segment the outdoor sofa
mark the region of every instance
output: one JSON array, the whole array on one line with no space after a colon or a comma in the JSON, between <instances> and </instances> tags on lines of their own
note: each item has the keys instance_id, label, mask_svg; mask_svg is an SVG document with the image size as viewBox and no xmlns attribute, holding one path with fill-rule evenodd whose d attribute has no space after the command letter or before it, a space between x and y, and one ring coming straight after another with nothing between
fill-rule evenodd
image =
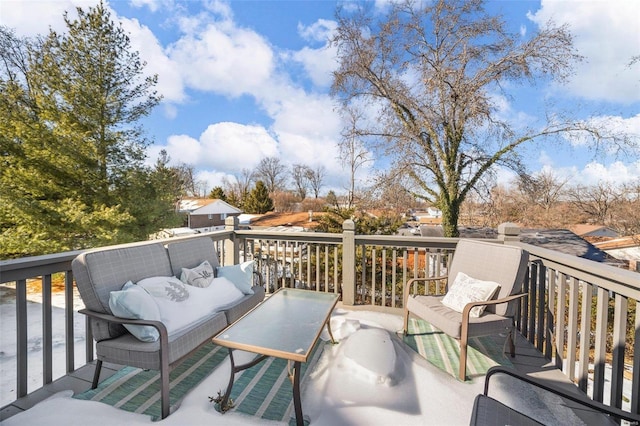
<instances>
[{"instance_id":1,"label":"outdoor sofa","mask_svg":"<svg viewBox=\"0 0 640 426\"><path fill-rule=\"evenodd\" d=\"M166 243L150 242L92 250L83 253L73 260L72 268L78 290L86 308L79 312L89 316L93 338L96 342L96 367L91 388L97 387L103 362L160 371L162 419L169 415L169 372L218 333L262 301L265 295L262 277L246 265L232 265L221 268L213 241L207 236ZM135 312L141 304L134 298L140 298L149 311L157 308L146 304L149 293L158 295L156 306L174 306L175 328L165 324L157 313L134 313L123 319L121 301L126 293L129 303L125 308ZM220 279L226 286L218 285L214 279L209 286L187 285L181 287L178 278L195 271L200 272L197 279L208 278L212 268L214 275L226 275L230 280ZM231 278L245 277L248 273L250 282L241 292L229 288ZM234 301L217 303L215 292L224 288L225 298L233 292ZM201 273L205 261L210 265L209 273ZM192 298L183 303L174 303L189 297L190 293ZM145 282L151 282L149 287L141 287ZM113 315L116 308L119 316ZM168 314L162 313L164 319Z\"/></svg>"}]
</instances>

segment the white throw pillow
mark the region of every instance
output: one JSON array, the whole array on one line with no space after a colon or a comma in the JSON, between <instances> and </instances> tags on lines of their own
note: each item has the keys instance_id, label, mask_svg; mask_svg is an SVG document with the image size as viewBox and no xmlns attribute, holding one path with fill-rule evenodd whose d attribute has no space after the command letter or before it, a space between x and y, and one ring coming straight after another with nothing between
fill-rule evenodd
<instances>
[{"instance_id":1,"label":"white throw pillow","mask_svg":"<svg viewBox=\"0 0 640 426\"><path fill-rule=\"evenodd\" d=\"M217 267L217 277L224 277L230 280L240 291L246 295L255 294L252 288L253 282L253 271L254 261L248 261L241 264L221 267Z\"/></svg>"},{"instance_id":2,"label":"white throw pillow","mask_svg":"<svg viewBox=\"0 0 640 426\"><path fill-rule=\"evenodd\" d=\"M189 294L184 283L175 277L159 276L157 277L152 277L146 278L138 282L137 285L143 288L153 296L157 298L163 298L175 302L181 302L189 298Z\"/></svg>"},{"instance_id":3,"label":"white throw pillow","mask_svg":"<svg viewBox=\"0 0 640 426\"><path fill-rule=\"evenodd\" d=\"M109 305L112 312L117 317L130 319L161 320L160 311L153 297L143 288L136 285L129 281L123 287L121 291L114 291L110 292ZM159 333L157 329L151 326L128 325L124 325L127 330L138 339L145 342L152 342L159 339Z\"/></svg>"},{"instance_id":4,"label":"white throw pillow","mask_svg":"<svg viewBox=\"0 0 640 426\"><path fill-rule=\"evenodd\" d=\"M214 273L213 268L209 262L205 259L200 265L193 269L183 268L182 269L180 280L185 283L197 287L204 288L209 286L214 277Z\"/></svg>"},{"instance_id":5,"label":"white throw pillow","mask_svg":"<svg viewBox=\"0 0 640 426\"><path fill-rule=\"evenodd\" d=\"M490 281L483 281L470 277L462 272L459 272L453 283L449 288L447 293L441 301L442 304L458 312L462 312L467 303L480 301L487 301L491 299L499 287L498 283ZM470 310L470 317L479 317L483 312L486 306L476 306Z\"/></svg>"}]
</instances>

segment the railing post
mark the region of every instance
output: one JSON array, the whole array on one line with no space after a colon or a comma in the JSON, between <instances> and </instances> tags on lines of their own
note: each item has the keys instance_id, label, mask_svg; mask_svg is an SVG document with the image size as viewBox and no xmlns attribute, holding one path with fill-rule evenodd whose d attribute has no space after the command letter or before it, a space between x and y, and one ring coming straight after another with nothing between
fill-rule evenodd
<instances>
[{"instance_id":1,"label":"railing post","mask_svg":"<svg viewBox=\"0 0 640 426\"><path fill-rule=\"evenodd\" d=\"M235 265L239 263L240 256L239 255L240 249L239 245L239 241L234 232L230 239L224 241L224 260L223 265ZM230 231L235 231L239 229L239 221L236 216L232 216L225 219L225 230Z\"/></svg>"},{"instance_id":2,"label":"railing post","mask_svg":"<svg viewBox=\"0 0 640 426\"><path fill-rule=\"evenodd\" d=\"M498 228L498 240L505 242L514 241L520 241L520 227L516 224L507 222L499 225Z\"/></svg>"},{"instance_id":3,"label":"railing post","mask_svg":"<svg viewBox=\"0 0 640 426\"><path fill-rule=\"evenodd\" d=\"M343 248L342 271L342 301L344 305L355 305L355 292L356 288L355 281L355 223L351 220L345 220L343 223Z\"/></svg>"}]
</instances>

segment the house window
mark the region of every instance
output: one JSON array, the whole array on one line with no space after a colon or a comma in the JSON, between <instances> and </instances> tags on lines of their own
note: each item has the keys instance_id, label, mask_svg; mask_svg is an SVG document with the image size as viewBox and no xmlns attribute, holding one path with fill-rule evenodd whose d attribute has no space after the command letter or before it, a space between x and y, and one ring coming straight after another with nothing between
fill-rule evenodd
<instances>
[{"instance_id":1,"label":"house window","mask_svg":"<svg viewBox=\"0 0 640 426\"><path fill-rule=\"evenodd\" d=\"M226 213L221 213L220 215L220 219L224 221L226 219L227 215Z\"/></svg>"},{"instance_id":2,"label":"house window","mask_svg":"<svg viewBox=\"0 0 640 426\"><path fill-rule=\"evenodd\" d=\"M211 220L212 220L214 215L212 214L208 214L208 219Z\"/></svg>"}]
</instances>

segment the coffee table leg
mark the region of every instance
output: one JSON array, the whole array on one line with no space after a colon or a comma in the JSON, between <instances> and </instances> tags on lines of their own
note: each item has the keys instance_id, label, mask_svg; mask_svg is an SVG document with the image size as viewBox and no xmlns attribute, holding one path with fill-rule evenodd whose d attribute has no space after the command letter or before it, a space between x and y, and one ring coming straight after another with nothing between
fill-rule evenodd
<instances>
[{"instance_id":1,"label":"coffee table leg","mask_svg":"<svg viewBox=\"0 0 640 426\"><path fill-rule=\"evenodd\" d=\"M329 318L326 323L328 333L330 337L331 341L332 344L336 344L335 340L332 333L330 324L331 318Z\"/></svg>"},{"instance_id":2,"label":"coffee table leg","mask_svg":"<svg viewBox=\"0 0 640 426\"><path fill-rule=\"evenodd\" d=\"M228 385L223 398L220 404L220 409L222 412L226 412L228 408L227 406L234 382L235 374L236 370L233 356L233 352L231 348L229 348L229 354L231 366L230 370L230 377Z\"/></svg>"},{"instance_id":3,"label":"coffee table leg","mask_svg":"<svg viewBox=\"0 0 640 426\"><path fill-rule=\"evenodd\" d=\"M299 361L294 362L293 383L293 391L294 407L296 418L296 422L297 426L304 426L303 416L302 412L300 390L300 384L301 362Z\"/></svg>"},{"instance_id":4,"label":"coffee table leg","mask_svg":"<svg viewBox=\"0 0 640 426\"><path fill-rule=\"evenodd\" d=\"M266 359L268 357L265 355L260 355L250 362L242 365L236 366L233 356L233 350L228 347L231 366L230 377L228 385L225 394L220 402L220 411L223 413L233 407L228 407L229 400L234 382L235 378L235 374L246 369L250 368Z\"/></svg>"}]
</instances>

